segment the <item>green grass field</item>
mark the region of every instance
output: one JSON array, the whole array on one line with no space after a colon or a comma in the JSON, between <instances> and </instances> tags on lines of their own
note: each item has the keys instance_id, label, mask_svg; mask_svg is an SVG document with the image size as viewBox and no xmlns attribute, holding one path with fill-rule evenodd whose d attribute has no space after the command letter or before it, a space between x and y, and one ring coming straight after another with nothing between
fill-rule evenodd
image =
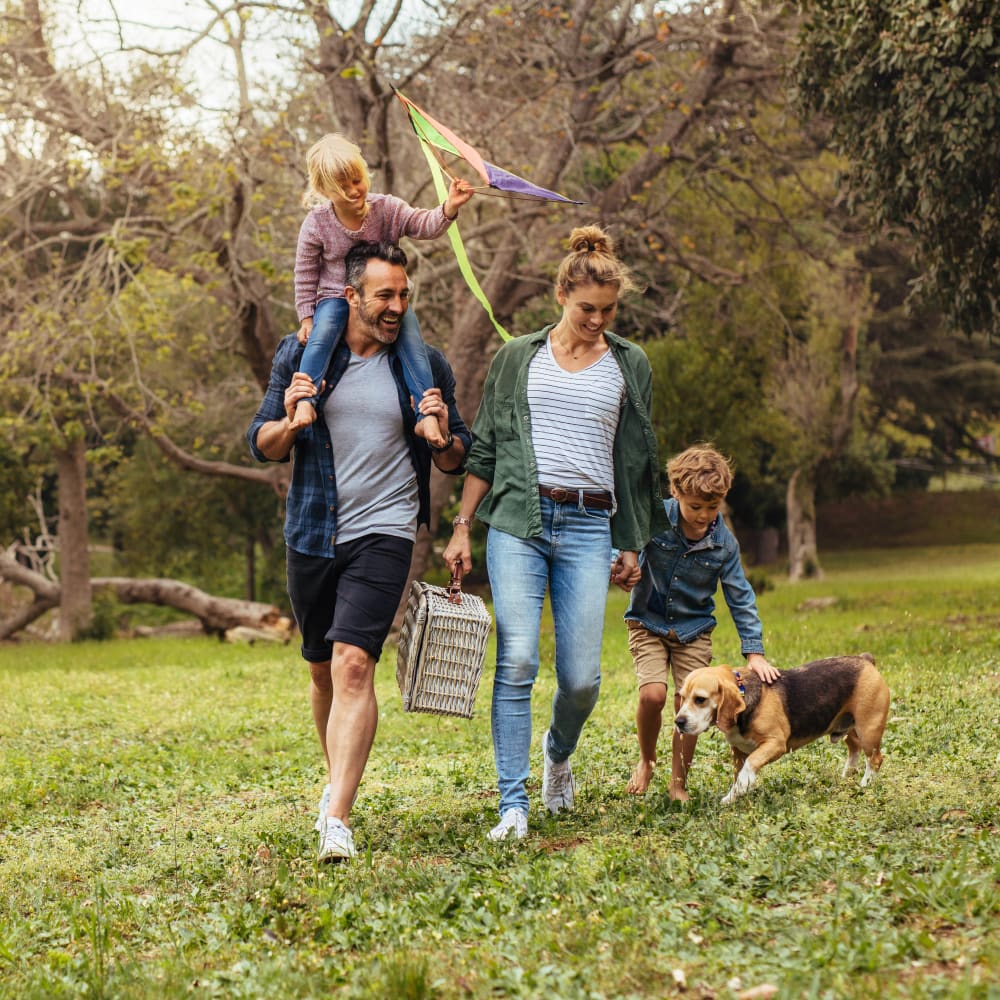
<instances>
[{"instance_id":1,"label":"green grass field","mask_svg":"<svg viewBox=\"0 0 1000 1000\"><path fill-rule=\"evenodd\" d=\"M238 647L207 640L130 640L74 646L10 645L0 651L0 996L14 998L111 997L543 997L561 999L615 997L1000 997L1000 848L997 775L1000 753L1000 545L834 552L824 558L827 579L794 586L781 582L759 598L769 656L781 668L824 655L871 650L893 691L882 775L869 790L840 777L844 745L814 744L764 769L754 793L730 807L719 807L732 777L724 739L715 731L700 740L686 808L670 804L662 772L643 800L623 792L635 754L633 677L621 617L626 597L615 590L608 609L602 696L574 759L579 798L575 812L552 819L541 812L539 743L552 691L551 666L544 663L535 701L531 834L518 845L492 845L483 838L497 811L488 717L491 652L472 721L403 714L394 684L394 649L379 664L380 727L353 821L364 856L348 866L317 868L312 824L323 779L307 701L306 672L294 647ZM725 611L715 636L716 662L737 662L739 645Z\"/></svg>"}]
</instances>

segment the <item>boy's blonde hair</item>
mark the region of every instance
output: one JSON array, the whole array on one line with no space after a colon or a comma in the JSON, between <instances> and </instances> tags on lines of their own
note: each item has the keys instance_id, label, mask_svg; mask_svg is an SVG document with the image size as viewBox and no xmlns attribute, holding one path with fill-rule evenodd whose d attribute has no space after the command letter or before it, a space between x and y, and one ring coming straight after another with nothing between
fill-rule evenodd
<instances>
[{"instance_id":1,"label":"boy's blonde hair","mask_svg":"<svg viewBox=\"0 0 1000 1000\"><path fill-rule=\"evenodd\" d=\"M594 283L599 285L612 284L617 285L620 294L635 289L629 268L616 256L614 239L598 225L573 228L568 243L570 251L560 264L556 282L557 290L567 294L580 285Z\"/></svg>"},{"instance_id":2,"label":"boy's blonde hair","mask_svg":"<svg viewBox=\"0 0 1000 1000\"><path fill-rule=\"evenodd\" d=\"M370 188L370 173L359 147L339 133L329 133L319 140L307 151L306 160L308 186L302 197L303 204L306 208L335 196L344 195L344 182L359 176Z\"/></svg>"},{"instance_id":3,"label":"boy's blonde hair","mask_svg":"<svg viewBox=\"0 0 1000 1000\"><path fill-rule=\"evenodd\" d=\"M733 475L729 460L723 456L709 443L699 443L678 454L667 463L667 472L672 496L696 496L705 501L725 498L731 488Z\"/></svg>"}]
</instances>

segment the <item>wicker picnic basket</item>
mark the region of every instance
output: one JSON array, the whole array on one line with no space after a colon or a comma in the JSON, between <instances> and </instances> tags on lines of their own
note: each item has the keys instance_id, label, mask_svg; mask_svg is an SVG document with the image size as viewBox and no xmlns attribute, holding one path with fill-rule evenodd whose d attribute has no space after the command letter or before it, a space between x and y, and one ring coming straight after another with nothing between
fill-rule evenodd
<instances>
[{"instance_id":1,"label":"wicker picnic basket","mask_svg":"<svg viewBox=\"0 0 1000 1000\"><path fill-rule=\"evenodd\" d=\"M397 678L405 711L471 717L484 662L487 640L493 623L482 598L461 591L461 563L447 588L418 581L412 581L398 641Z\"/></svg>"}]
</instances>

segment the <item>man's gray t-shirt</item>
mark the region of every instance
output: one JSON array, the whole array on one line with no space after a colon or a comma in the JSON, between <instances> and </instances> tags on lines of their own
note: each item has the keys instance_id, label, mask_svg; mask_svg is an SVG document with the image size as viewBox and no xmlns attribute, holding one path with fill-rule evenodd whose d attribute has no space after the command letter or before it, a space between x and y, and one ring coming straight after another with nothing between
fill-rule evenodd
<instances>
[{"instance_id":1,"label":"man's gray t-shirt","mask_svg":"<svg viewBox=\"0 0 1000 1000\"><path fill-rule=\"evenodd\" d=\"M396 382L391 371L388 352L382 349L366 359L352 354L346 371L325 401L324 416L332 443L338 503L336 541L345 542L376 532L413 541L416 533L418 512L418 483L405 435Z\"/></svg>"}]
</instances>

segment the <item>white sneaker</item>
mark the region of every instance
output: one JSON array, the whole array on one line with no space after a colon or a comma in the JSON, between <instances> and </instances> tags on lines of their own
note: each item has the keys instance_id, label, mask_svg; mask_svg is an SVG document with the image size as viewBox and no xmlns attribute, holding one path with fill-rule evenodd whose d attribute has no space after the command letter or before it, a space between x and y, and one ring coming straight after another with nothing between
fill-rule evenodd
<instances>
[{"instance_id":1,"label":"white sneaker","mask_svg":"<svg viewBox=\"0 0 1000 1000\"><path fill-rule=\"evenodd\" d=\"M337 861L354 858L356 854L352 831L339 820L333 817L326 817L323 830L320 837L318 857L318 862Z\"/></svg>"},{"instance_id":2,"label":"white sneaker","mask_svg":"<svg viewBox=\"0 0 1000 1000\"><path fill-rule=\"evenodd\" d=\"M505 810L498 825L491 829L488 834L489 839L496 841L507 840L512 834L512 839L519 840L524 838L528 831L528 816L523 810L516 808L510 808Z\"/></svg>"},{"instance_id":3,"label":"white sneaker","mask_svg":"<svg viewBox=\"0 0 1000 1000\"><path fill-rule=\"evenodd\" d=\"M319 802L318 811L318 816L314 828L318 832L322 834L325 820L328 812L331 791L330 790L330 785L326 784Z\"/></svg>"},{"instance_id":4,"label":"white sneaker","mask_svg":"<svg viewBox=\"0 0 1000 1000\"><path fill-rule=\"evenodd\" d=\"M564 809L572 809L575 801L575 786L570 761L556 762L550 759L547 748L549 733L547 730L543 737L543 770L542 793L543 802L553 815Z\"/></svg>"}]
</instances>

